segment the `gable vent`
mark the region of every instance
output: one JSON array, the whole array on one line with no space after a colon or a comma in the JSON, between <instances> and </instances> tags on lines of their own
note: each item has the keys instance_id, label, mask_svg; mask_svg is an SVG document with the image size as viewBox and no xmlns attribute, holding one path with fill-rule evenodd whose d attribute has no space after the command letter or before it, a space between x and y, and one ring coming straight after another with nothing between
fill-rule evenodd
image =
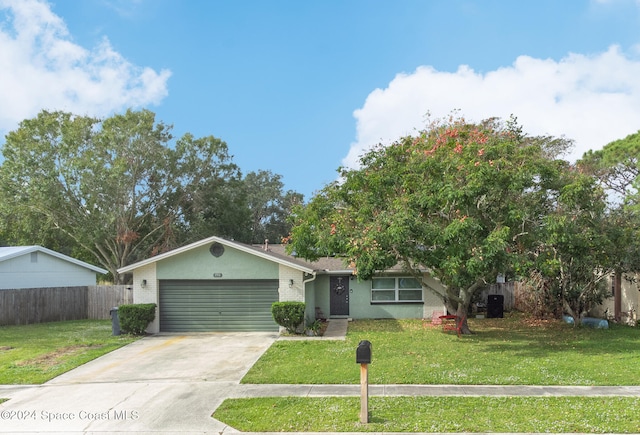
<instances>
[{"instance_id":1,"label":"gable vent","mask_svg":"<svg viewBox=\"0 0 640 435\"><path fill-rule=\"evenodd\" d=\"M209 250L211 254L212 255L217 258L218 257L222 256L224 252L224 247L222 244L215 242L217 243L212 244Z\"/></svg>"}]
</instances>

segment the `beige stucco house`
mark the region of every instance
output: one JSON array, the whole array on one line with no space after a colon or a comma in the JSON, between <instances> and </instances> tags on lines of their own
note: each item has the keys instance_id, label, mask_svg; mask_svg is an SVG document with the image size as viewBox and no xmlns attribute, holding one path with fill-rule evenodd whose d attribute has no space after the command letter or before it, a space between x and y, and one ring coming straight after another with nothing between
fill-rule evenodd
<instances>
[{"instance_id":1,"label":"beige stucco house","mask_svg":"<svg viewBox=\"0 0 640 435\"><path fill-rule=\"evenodd\" d=\"M593 312L594 316L629 324L634 324L638 321L637 312L640 302L640 274L620 274L618 275L612 275L607 278L607 284L610 291L610 296L598 307Z\"/></svg>"}]
</instances>

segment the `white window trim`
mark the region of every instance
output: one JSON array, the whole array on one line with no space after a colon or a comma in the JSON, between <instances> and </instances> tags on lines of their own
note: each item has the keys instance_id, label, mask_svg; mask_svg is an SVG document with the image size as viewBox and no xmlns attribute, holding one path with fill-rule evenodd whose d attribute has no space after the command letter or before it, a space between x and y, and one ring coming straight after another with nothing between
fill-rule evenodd
<instances>
[{"instance_id":1,"label":"white window trim","mask_svg":"<svg viewBox=\"0 0 640 435\"><path fill-rule=\"evenodd\" d=\"M405 288L401 289L399 287L399 280L409 278L416 279L410 276L379 276L371 279L370 302L373 304L383 304L424 303L424 288L421 284L420 288L410 289ZM402 290L421 290L421 298L418 300L399 300L399 292ZM373 286L373 281L377 279L394 279L394 289L374 289ZM373 296L374 292L379 291L390 291L392 290L394 291L394 300L374 300Z\"/></svg>"}]
</instances>

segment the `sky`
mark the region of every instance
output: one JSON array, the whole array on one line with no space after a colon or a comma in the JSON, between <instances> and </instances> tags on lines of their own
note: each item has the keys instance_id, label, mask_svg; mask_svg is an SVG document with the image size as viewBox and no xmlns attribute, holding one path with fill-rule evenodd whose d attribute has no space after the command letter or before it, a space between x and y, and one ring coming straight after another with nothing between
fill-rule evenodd
<instances>
[{"instance_id":1,"label":"sky","mask_svg":"<svg viewBox=\"0 0 640 435\"><path fill-rule=\"evenodd\" d=\"M104 117L132 108L153 110L157 120L173 126L173 135L215 136L226 142L234 161L244 173L265 169L281 176L285 189L304 194L306 200L336 178L339 166L357 167L359 155L379 143L388 143L425 128L429 119L443 118L455 112L476 123L491 117L507 118L514 114L527 134L562 136L576 141L568 161L640 130L640 0L64 0L0 0L0 142L25 119L34 117L42 110L62 110L81 115Z\"/></svg>"}]
</instances>

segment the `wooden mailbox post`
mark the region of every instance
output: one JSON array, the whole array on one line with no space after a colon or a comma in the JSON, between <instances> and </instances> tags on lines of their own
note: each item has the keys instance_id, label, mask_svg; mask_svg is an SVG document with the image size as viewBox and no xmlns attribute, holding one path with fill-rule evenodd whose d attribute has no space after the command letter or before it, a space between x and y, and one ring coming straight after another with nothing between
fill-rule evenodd
<instances>
[{"instance_id":1,"label":"wooden mailbox post","mask_svg":"<svg viewBox=\"0 0 640 435\"><path fill-rule=\"evenodd\" d=\"M369 423L368 402L368 366L371 362L371 343L366 340L362 340L358 345L356 352L356 363L360 364L361 401L360 423Z\"/></svg>"}]
</instances>

